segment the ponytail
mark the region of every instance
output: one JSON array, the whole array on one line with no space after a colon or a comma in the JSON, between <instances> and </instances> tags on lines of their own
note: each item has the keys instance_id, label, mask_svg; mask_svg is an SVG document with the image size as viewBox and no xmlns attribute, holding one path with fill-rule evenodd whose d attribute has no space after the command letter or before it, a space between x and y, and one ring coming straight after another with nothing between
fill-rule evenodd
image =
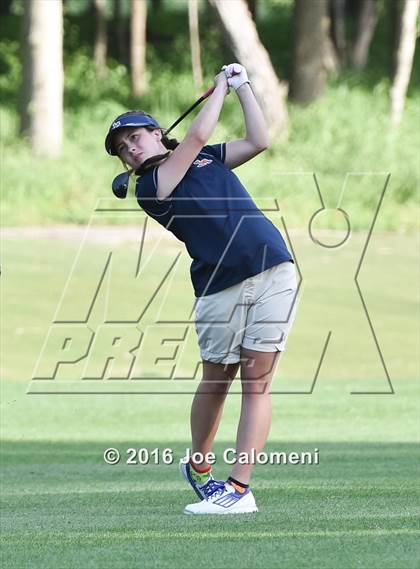
<instances>
[{"instance_id":1,"label":"ponytail","mask_svg":"<svg viewBox=\"0 0 420 569\"><path fill-rule=\"evenodd\" d=\"M174 138L168 138L162 131L162 137L161 141L164 146L169 150L174 150L179 144L179 142Z\"/></svg>"}]
</instances>

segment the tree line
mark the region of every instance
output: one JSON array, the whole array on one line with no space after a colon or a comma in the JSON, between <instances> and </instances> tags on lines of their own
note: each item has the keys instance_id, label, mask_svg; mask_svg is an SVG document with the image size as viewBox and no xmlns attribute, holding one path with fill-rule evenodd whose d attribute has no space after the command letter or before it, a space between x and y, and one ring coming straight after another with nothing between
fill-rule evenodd
<instances>
[{"instance_id":1,"label":"tree line","mask_svg":"<svg viewBox=\"0 0 420 569\"><path fill-rule=\"evenodd\" d=\"M262 107L272 134L286 135L288 128L287 97L299 104L309 105L323 94L329 73L338 74L349 67L360 71L366 67L378 20L379 0L294 0L291 22L293 33L291 75L288 83L278 77L270 56L258 33L258 11L265 0L208 0L206 9L213 11L237 61L246 66L255 93ZM28 135L34 152L48 156L60 154L63 134L63 36L65 32L63 24L63 8L69 0L23 0L21 44L23 77L19 108L21 132ZM106 81L110 25L116 28L119 58L128 59L133 96L140 97L148 91L146 62L147 40L147 21L160 6L160 0L78 0L85 3L88 15L95 19L95 33L92 49L98 81ZM390 115L393 122L398 123L401 117L412 68L416 41L419 0L387 0L385 4L393 27L393 61L392 84L390 91ZM187 0L192 76L196 86L201 88L203 81L200 47L200 39L206 32L206 22L200 21L199 0ZM1 11L4 15L10 8L12 0L3 0Z\"/></svg>"}]
</instances>

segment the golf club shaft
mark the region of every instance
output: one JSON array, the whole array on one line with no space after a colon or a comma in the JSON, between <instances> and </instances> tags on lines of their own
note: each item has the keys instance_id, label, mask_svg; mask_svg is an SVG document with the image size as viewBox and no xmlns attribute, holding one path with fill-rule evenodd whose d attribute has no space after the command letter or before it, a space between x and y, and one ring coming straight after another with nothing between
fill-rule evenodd
<instances>
[{"instance_id":1,"label":"golf club shaft","mask_svg":"<svg viewBox=\"0 0 420 569\"><path fill-rule=\"evenodd\" d=\"M211 87L189 108L173 123L169 129L165 131L165 136L180 123L189 113L208 97L213 93L215 87Z\"/></svg>"}]
</instances>

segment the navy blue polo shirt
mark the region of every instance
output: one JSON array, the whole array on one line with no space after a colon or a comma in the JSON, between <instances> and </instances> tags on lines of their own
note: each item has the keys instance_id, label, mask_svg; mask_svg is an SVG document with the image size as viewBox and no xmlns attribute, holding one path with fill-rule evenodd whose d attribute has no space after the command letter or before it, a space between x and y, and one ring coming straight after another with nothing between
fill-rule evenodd
<instances>
[{"instance_id":1,"label":"navy blue polo shirt","mask_svg":"<svg viewBox=\"0 0 420 569\"><path fill-rule=\"evenodd\" d=\"M167 200L160 201L156 198L158 171L158 166L150 170L138 179L136 185L136 195L139 205L153 218L170 231L185 244L189 254L193 260L191 266L191 277L196 297L209 295L223 290L276 265L288 261L294 262L279 231L274 225L258 208L236 175L224 164L226 143L203 147L180 182Z\"/></svg>"}]
</instances>

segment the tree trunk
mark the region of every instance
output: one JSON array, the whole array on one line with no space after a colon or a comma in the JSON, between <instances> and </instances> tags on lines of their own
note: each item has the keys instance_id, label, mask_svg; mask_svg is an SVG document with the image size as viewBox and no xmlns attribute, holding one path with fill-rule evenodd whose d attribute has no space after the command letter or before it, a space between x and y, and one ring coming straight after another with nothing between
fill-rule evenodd
<instances>
[{"instance_id":1,"label":"tree trunk","mask_svg":"<svg viewBox=\"0 0 420 569\"><path fill-rule=\"evenodd\" d=\"M360 70L364 69L367 63L370 45L375 31L378 19L377 6L376 0L362 0L359 6L359 8L356 37L353 46L351 60L354 68Z\"/></svg>"},{"instance_id":2,"label":"tree trunk","mask_svg":"<svg viewBox=\"0 0 420 569\"><path fill-rule=\"evenodd\" d=\"M255 24L247 7L245 0L228 1L224 0L210 0L211 5L215 8L224 29L229 38L236 59L245 66L254 92L260 104L269 126L269 130L271 137L277 134L286 135L288 118L285 100L287 89L285 85L280 83L273 68L269 55L259 39Z\"/></svg>"},{"instance_id":3,"label":"tree trunk","mask_svg":"<svg viewBox=\"0 0 420 569\"><path fill-rule=\"evenodd\" d=\"M198 5L197 0L188 0L189 28L192 63L192 67L194 82L197 88L201 90L203 83L200 50L199 28L198 17Z\"/></svg>"},{"instance_id":4,"label":"tree trunk","mask_svg":"<svg viewBox=\"0 0 420 569\"><path fill-rule=\"evenodd\" d=\"M345 65L346 53L346 40L345 17L345 10L346 0L331 0L331 32L332 37L338 57L341 63Z\"/></svg>"},{"instance_id":5,"label":"tree trunk","mask_svg":"<svg viewBox=\"0 0 420 569\"><path fill-rule=\"evenodd\" d=\"M21 132L29 136L32 148L35 154L51 157L58 155L61 149L63 130L63 17L61 0L27 0L24 5L23 50L23 79L21 105Z\"/></svg>"},{"instance_id":6,"label":"tree trunk","mask_svg":"<svg viewBox=\"0 0 420 569\"><path fill-rule=\"evenodd\" d=\"M248 8L254 21L256 21L257 13L257 0L247 0L247 2Z\"/></svg>"},{"instance_id":7,"label":"tree trunk","mask_svg":"<svg viewBox=\"0 0 420 569\"><path fill-rule=\"evenodd\" d=\"M118 60L122 63L127 66L129 65L129 34L128 17L124 12L121 0L117 0L114 4L114 18L115 22L116 44L116 51Z\"/></svg>"},{"instance_id":8,"label":"tree trunk","mask_svg":"<svg viewBox=\"0 0 420 569\"><path fill-rule=\"evenodd\" d=\"M131 69L132 92L134 96L142 96L147 90L146 67L145 61L146 49L146 30L147 8L147 0L131 0L131 51L130 55Z\"/></svg>"},{"instance_id":9,"label":"tree trunk","mask_svg":"<svg viewBox=\"0 0 420 569\"><path fill-rule=\"evenodd\" d=\"M323 61L323 65L327 73L338 72L340 68L340 61L337 50L333 41L332 36L332 20L328 13L326 14L325 21L323 24L325 26L324 41Z\"/></svg>"},{"instance_id":10,"label":"tree trunk","mask_svg":"<svg viewBox=\"0 0 420 569\"><path fill-rule=\"evenodd\" d=\"M294 30L293 63L291 87L291 98L297 102L305 104L316 100L324 91L326 79L326 71L324 63L328 21L326 0L318 0L314 2L310 0L295 0L294 15Z\"/></svg>"},{"instance_id":11,"label":"tree trunk","mask_svg":"<svg viewBox=\"0 0 420 569\"><path fill-rule=\"evenodd\" d=\"M402 9L404 4L404 0L395 0L388 5L388 17L391 28L390 34L391 38L390 46L390 75L392 78L395 76L397 68L397 60L398 48L401 36L402 14Z\"/></svg>"},{"instance_id":12,"label":"tree trunk","mask_svg":"<svg viewBox=\"0 0 420 569\"><path fill-rule=\"evenodd\" d=\"M107 29L105 9L106 1L104 0L94 0L96 25L96 32L94 50L94 58L97 74L99 78L103 79L106 75L107 40Z\"/></svg>"},{"instance_id":13,"label":"tree trunk","mask_svg":"<svg viewBox=\"0 0 420 569\"><path fill-rule=\"evenodd\" d=\"M394 123L398 123L401 119L404 103L412 68L416 39L416 23L419 6L419 0L405 0L402 12L400 41L397 52L397 66L393 84L391 90L391 118Z\"/></svg>"}]
</instances>

